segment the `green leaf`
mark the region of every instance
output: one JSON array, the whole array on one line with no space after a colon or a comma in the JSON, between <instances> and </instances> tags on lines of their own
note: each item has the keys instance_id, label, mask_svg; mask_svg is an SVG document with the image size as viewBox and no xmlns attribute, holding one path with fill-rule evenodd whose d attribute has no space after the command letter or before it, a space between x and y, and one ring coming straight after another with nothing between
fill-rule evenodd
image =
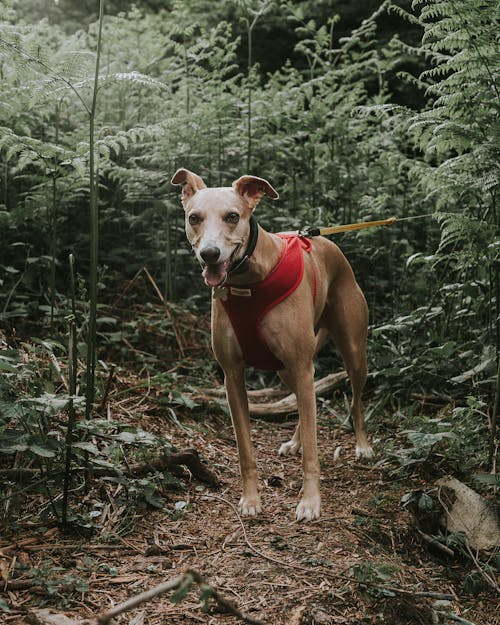
<instances>
[{"instance_id":1,"label":"green leaf","mask_svg":"<svg viewBox=\"0 0 500 625\"><path fill-rule=\"evenodd\" d=\"M488 369L492 369L495 362L495 357L490 357L492 358L487 358L476 365L476 366L460 375L451 378L451 381L459 384L467 382L480 373Z\"/></svg>"},{"instance_id":2,"label":"green leaf","mask_svg":"<svg viewBox=\"0 0 500 625\"><path fill-rule=\"evenodd\" d=\"M52 449L36 444L30 444L28 448L31 452L38 456L49 458L55 457L55 453Z\"/></svg>"},{"instance_id":3,"label":"green leaf","mask_svg":"<svg viewBox=\"0 0 500 625\"><path fill-rule=\"evenodd\" d=\"M428 513L432 512L434 508L434 502L432 498L428 495L426 493L422 493L418 500L418 509L423 512Z\"/></svg>"},{"instance_id":4,"label":"green leaf","mask_svg":"<svg viewBox=\"0 0 500 625\"><path fill-rule=\"evenodd\" d=\"M9 373L16 373L17 371L17 367L6 361L0 358L0 369Z\"/></svg>"},{"instance_id":5,"label":"green leaf","mask_svg":"<svg viewBox=\"0 0 500 625\"><path fill-rule=\"evenodd\" d=\"M11 610L10 606L2 599L0 599L0 611L5 612L10 612Z\"/></svg>"},{"instance_id":6,"label":"green leaf","mask_svg":"<svg viewBox=\"0 0 500 625\"><path fill-rule=\"evenodd\" d=\"M194 581L194 579L192 575L188 573L183 581L179 587L174 594L170 598L171 603L180 603L187 595L191 589Z\"/></svg>"},{"instance_id":7,"label":"green leaf","mask_svg":"<svg viewBox=\"0 0 500 625\"><path fill-rule=\"evenodd\" d=\"M472 477L475 482L479 484L484 484L489 486L500 487L500 473L495 474L485 473L475 473Z\"/></svg>"},{"instance_id":8,"label":"green leaf","mask_svg":"<svg viewBox=\"0 0 500 625\"><path fill-rule=\"evenodd\" d=\"M457 438L455 434L451 432L438 432L432 433L417 431L405 431L401 432L406 434L411 443L417 448L426 447L431 447L435 444L440 442L445 439L455 439Z\"/></svg>"},{"instance_id":9,"label":"green leaf","mask_svg":"<svg viewBox=\"0 0 500 625\"><path fill-rule=\"evenodd\" d=\"M29 442L28 441L29 435L17 430L7 430L0 433L0 453L11 454L19 451L23 452L27 450L29 446Z\"/></svg>"},{"instance_id":10,"label":"green leaf","mask_svg":"<svg viewBox=\"0 0 500 625\"><path fill-rule=\"evenodd\" d=\"M101 453L97 446L94 444L88 441L84 441L82 442L76 442L72 444L73 449L74 448L81 449L94 455L100 455Z\"/></svg>"}]
</instances>

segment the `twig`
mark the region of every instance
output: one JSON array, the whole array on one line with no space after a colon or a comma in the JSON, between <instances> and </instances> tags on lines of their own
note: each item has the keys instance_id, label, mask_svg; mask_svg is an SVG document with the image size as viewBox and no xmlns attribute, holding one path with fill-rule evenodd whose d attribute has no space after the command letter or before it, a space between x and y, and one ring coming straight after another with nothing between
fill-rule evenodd
<instances>
[{"instance_id":1,"label":"twig","mask_svg":"<svg viewBox=\"0 0 500 625\"><path fill-rule=\"evenodd\" d=\"M157 596L169 591L178 588L186 578L186 574L182 574L168 581L123 602L115 606L106 612L97 616L97 622L101 625L105 625L117 616L138 606L145 602L149 601Z\"/></svg>"},{"instance_id":2,"label":"twig","mask_svg":"<svg viewBox=\"0 0 500 625\"><path fill-rule=\"evenodd\" d=\"M49 357L52 364L55 370L59 376L62 383L67 393L69 386L68 388L68 383L62 370L61 366L52 350L48 350Z\"/></svg>"},{"instance_id":3,"label":"twig","mask_svg":"<svg viewBox=\"0 0 500 625\"><path fill-rule=\"evenodd\" d=\"M446 617L446 618L461 624L462 625L475 625L474 623L459 616L455 615L455 614L442 611L438 611L437 613L442 616Z\"/></svg>"},{"instance_id":4,"label":"twig","mask_svg":"<svg viewBox=\"0 0 500 625\"><path fill-rule=\"evenodd\" d=\"M434 548L451 557L455 557L454 551L439 541L435 538L421 531L418 527L414 527L423 540L430 546Z\"/></svg>"},{"instance_id":5,"label":"twig","mask_svg":"<svg viewBox=\"0 0 500 625\"><path fill-rule=\"evenodd\" d=\"M474 564L481 575L488 585L496 592L500 594L500 586L496 582L494 578L489 576L485 570L481 563L473 552L468 542L467 538L465 542L467 551Z\"/></svg>"},{"instance_id":6,"label":"twig","mask_svg":"<svg viewBox=\"0 0 500 625\"><path fill-rule=\"evenodd\" d=\"M80 552L106 550L111 551L125 549L129 551L131 550L130 544L126 543L122 545L116 544L101 544L93 545L85 543L51 543L23 544L22 541L18 543L0 547L0 556L12 556L21 551L31 553L42 552L59 552L68 551ZM34 542L39 539L33 538ZM123 539L118 536L118 538Z\"/></svg>"},{"instance_id":7,"label":"twig","mask_svg":"<svg viewBox=\"0 0 500 625\"><path fill-rule=\"evenodd\" d=\"M98 411L101 412L103 411L106 405L109 394L113 380L114 376L115 369L115 365L111 365L104 393Z\"/></svg>"},{"instance_id":8,"label":"twig","mask_svg":"<svg viewBox=\"0 0 500 625\"><path fill-rule=\"evenodd\" d=\"M213 597L217 603L227 611L241 620L252 625L265 625L262 621L254 619L240 612L230 601L225 598L212 586L208 584L203 576L198 572L192 569L187 569L183 574L138 595L129 599L97 617L97 623L100 625L107 625L113 618L142 604L166 592L180 588L183 584L191 584L193 581L200 585L202 591L205 596Z\"/></svg>"},{"instance_id":9,"label":"twig","mask_svg":"<svg viewBox=\"0 0 500 625\"><path fill-rule=\"evenodd\" d=\"M212 597L216 600L218 604L231 614L251 625L266 625L263 621L258 620L248 616L239 611L231 602L222 596L220 594L216 589L209 585L199 573L191 569L189 569L187 573L193 576L194 579L204 591L208 591Z\"/></svg>"},{"instance_id":10,"label":"twig","mask_svg":"<svg viewBox=\"0 0 500 625\"><path fill-rule=\"evenodd\" d=\"M172 326L180 354L181 358L185 357L184 356L184 349L182 343L182 339L175 322L173 318L167 302L149 271L145 266L143 270L153 287L163 305L168 318L172 321Z\"/></svg>"},{"instance_id":11,"label":"twig","mask_svg":"<svg viewBox=\"0 0 500 625\"><path fill-rule=\"evenodd\" d=\"M230 507L231 507L234 513L237 518L242 529L244 539L249 549L261 557L276 564L289 568L291 563L269 556L254 546L249 540L243 520L234 504L223 497L211 494L204 494L203 498L215 499L221 501ZM293 564L294 569L308 572L312 569Z\"/></svg>"},{"instance_id":12,"label":"twig","mask_svg":"<svg viewBox=\"0 0 500 625\"><path fill-rule=\"evenodd\" d=\"M495 394L495 401L491 418L489 447L488 452L488 466L492 468L494 461L494 453L496 445L497 427L498 416L500 412L500 358L497 367L497 374Z\"/></svg>"},{"instance_id":13,"label":"twig","mask_svg":"<svg viewBox=\"0 0 500 625\"><path fill-rule=\"evenodd\" d=\"M264 417L270 414L286 414L297 410L297 401L295 393L291 393L279 401L268 403L249 403L249 409L250 415ZM348 376L345 370L337 373L333 373L319 380L314 383L314 389L317 396L322 395L339 386L346 380Z\"/></svg>"}]
</instances>

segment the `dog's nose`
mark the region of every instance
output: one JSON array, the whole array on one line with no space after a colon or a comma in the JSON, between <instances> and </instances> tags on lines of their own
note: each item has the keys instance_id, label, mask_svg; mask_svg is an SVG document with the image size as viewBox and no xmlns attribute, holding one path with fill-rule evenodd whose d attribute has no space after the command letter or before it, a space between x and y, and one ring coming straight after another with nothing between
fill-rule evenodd
<instances>
[{"instance_id":1,"label":"dog's nose","mask_svg":"<svg viewBox=\"0 0 500 625\"><path fill-rule=\"evenodd\" d=\"M200 253L201 258L207 263L210 264L216 263L220 256L220 249L215 246L208 246L201 250Z\"/></svg>"}]
</instances>

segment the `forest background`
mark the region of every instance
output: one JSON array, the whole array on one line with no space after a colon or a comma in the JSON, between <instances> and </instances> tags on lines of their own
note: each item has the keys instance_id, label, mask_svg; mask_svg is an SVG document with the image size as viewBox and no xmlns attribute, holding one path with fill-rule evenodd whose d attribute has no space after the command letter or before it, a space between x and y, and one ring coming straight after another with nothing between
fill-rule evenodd
<instances>
[{"instance_id":1,"label":"forest background","mask_svg":"<svg viewBox=\"0 0 500 625\"><path fill-rule=\"evenodd\" d=\"M398 432L404 451L386 450L405 468L432 461L436 471L450 471L492 493L497 445L495 436L497 363L500 343L498 266L499 64L498 4L494 0L453 2L419 1L265 1L107 2L99 34L97 3L69 0L0 3L0 371L0 452L7 465L37 467L34 492L50 501L44 513L68 520L67 501L56 497L63 485L51 472L67 463L107 463L117 444L153 445L139 428L99 417L110 398L148 390L157 410L176 423L207 410L191 398L198 389L221 384L220 373L209 352L209 297L185 239L179 192L168 181L180 165L201 174L208 185L227 185L246 172L266 178L280 192L280 201L258 206L258 222L274 231L399 217L397 224L335 238L353 266L370 308L369 379L366 393L368 425L388 441ZM31 490L5 474L5 520L22 509ZM331 347L318 360L318 376L343 366ZM275 381L253 371L248 380L255 388ZM99 66L96 82L96 55L100 39ZM95 444L96 431L107 446Z\"/></svg>"}]
</instances>

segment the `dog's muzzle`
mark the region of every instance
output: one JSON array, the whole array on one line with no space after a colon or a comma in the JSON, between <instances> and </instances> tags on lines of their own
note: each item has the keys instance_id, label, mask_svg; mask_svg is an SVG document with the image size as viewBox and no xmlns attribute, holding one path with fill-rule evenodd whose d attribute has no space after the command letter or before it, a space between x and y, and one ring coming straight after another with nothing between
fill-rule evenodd
<instances>
[{"instance_id":1,"label":"dog's muzzle","mask_svg":"<svg viewBox=\"0 0 500 625\"><path fill-rule=\"evenodd\" d=\"M204 266L202 274L207 286L215 287L222 286L226 280L231 266L237 253L241 247L241 243L237 243L230 256L225 261L217 262L220 256L220 249L217 247L207 247L200 251L199 254L202 259Z\"/></svg>"}]
</instances>

